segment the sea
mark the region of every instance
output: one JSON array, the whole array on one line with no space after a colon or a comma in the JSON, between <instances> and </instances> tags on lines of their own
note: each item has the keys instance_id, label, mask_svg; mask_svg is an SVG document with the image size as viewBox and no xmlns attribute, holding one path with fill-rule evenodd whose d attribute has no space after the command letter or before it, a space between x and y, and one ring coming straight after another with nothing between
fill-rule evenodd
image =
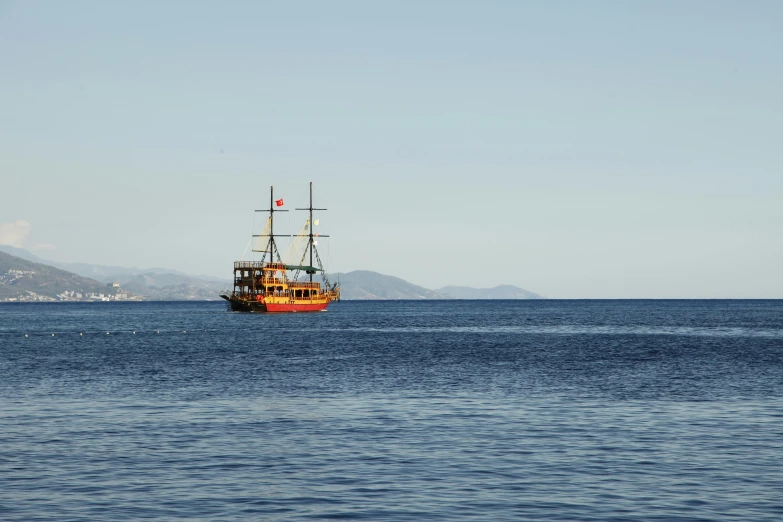
<instances>
[{"instance_id":1,"label":"sea","mask_svg":"<svg viewBox=\"0 0 783 522\"><path fill-rule=\"evenodd\" d=\"M669 300L343 301L320 313L275 315L231 314L221 302L0 304L0 521L224 520L351 520L783 521L783 300Z\"/></svg>"}]
</instances>

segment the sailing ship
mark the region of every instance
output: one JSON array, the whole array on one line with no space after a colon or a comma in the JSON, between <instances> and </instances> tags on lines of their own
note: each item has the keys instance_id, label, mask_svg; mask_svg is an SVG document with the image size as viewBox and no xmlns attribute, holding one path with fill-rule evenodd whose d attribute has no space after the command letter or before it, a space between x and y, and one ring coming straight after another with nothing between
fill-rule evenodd
<instances>
[{"instance_id":1,"label":"sailing ship","mask_svg":"<svg viewBox=\"0 0 783 522\"><path fill-rule=\"evenodd\" d=\"M310 207L294 209L309 211L309 216L302 230L295 236L274 233L274 215L279 212L288 212L277 207L283 206L283 199L274 199L274 187L270 187L270 205L268 210L257 210L257 212L270 212L262 234L254 235L256 246L266 245L261 249L252 248L254 252L264 253L262 261L234 261L233 291L220 293L221 297L229 302L231 311L263 313L298 312L312 312L325 310L330 303L340 299L340 290L337 283L331 286L325 273L317 247L318 234L314 233L313 226L319 222L313 219L313 211L327 210L313 207L312 182L310 182ZM289 254L296 252L298 246L305 242L305 247L298 264L288 264L283 261L275 241L276 237L294 237L289 250ZM314 280L314 276L320 272L323 282Z\"/></svg>"}]
</instances>

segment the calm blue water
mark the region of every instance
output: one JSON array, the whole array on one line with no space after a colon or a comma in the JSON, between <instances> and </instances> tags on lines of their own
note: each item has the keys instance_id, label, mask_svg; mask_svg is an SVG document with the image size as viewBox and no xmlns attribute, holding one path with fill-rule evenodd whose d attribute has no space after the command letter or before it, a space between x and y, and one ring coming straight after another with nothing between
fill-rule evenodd
<instances>
[{"instance_id":1,"label":"calm blue water","mask_svg":"<svg viewBox=\"0 0 783 522\"><path fill-rule=\"evenodd\" d=\"M180 303L0 304L0 520L289 520L343 518L366 520L783 520L783 301L480 301L408 302L336 302L326 313L268 316L227 313L223 304Z\"/></svg>"}]
</instances>

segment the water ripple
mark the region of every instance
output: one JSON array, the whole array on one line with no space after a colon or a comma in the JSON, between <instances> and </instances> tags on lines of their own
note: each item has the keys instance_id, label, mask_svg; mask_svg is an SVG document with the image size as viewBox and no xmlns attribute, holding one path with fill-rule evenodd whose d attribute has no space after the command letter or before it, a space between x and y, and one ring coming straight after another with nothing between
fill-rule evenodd
<instances>
[{"instance_id":1,"label":"water ripple","mask_svg":"<svg viewBox=\"0 0 783 522\"><path fill-rule=\"evenodd\" d=\"M139 304L131 306L0 306L0 463L0 519L5 521L52 520L488 520L660 520L777 521L783 519L783 305L777 302L339 303L327 314L276 316L229 314L214 304Z\"/></svg>"}]
</instances>

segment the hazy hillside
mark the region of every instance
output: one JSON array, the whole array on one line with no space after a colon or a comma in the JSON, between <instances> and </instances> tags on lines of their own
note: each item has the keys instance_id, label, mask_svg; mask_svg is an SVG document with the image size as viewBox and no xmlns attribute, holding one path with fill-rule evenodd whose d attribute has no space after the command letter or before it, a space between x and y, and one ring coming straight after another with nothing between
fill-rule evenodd
<instances>
[{"instance_id":1,"label":"hazy hillside","mask_svg":"<svg viewBox=\"0 0 783 522\"><path fill-rule=\"evenodd\" d=\"M30 291L38 295L52 298L65 291L73 291L81 293L114 293L113 289L108 288L104 283L50 266L30 261L4 252L0 252L0 299L27 296ZM8 273L13 270L27 272L22 274Z\"/></svg>"},{"instance_id":2,"label":"hazy hillside","mask_svg":"<svg viewBox=\"0 0 783 522\"><path fill-rule=\"evenodd\" d=\"M29 261L51 265L53 264L39 257L24 249L15 247L8 245L0 245L0 252L4 252L13 256Z\"/></svg>"},{"instance_id":3,"label":"hazy hillside","mask_svg":"<svg viewBox=\"0 0 783 522\"><path fill-rule=\"evenodd\" d=\"M87 263L65 263L44 261L44 262L86 277L91 277L107 283L112 282L120 282L127 281L134 277L141 275L150 275L154 276L169 275L180 276L178 282L182 282L183 278L188 279L190 283L197 282L226 283L230 281L230 266L227 270L229 277L222 279L209 276L197 276L186 274L177 270L158 267L143 269L114 266L98 265Z\"/></svg>"},{"instance_id":4,"label":"hazy hillside","mask_svg":"<svg viewBox=\"0 0 783 522\"><path fill-rule=\"evenodd\" d=\"M359 270L346 273L340 273L329 276L330 280L339 280L341 289L341 298L346 300L357 299L445 299L446 297L436 292L413 284L396 277L385 275L370 271Z\"/></svg>"},{"instance_id":5,"label":"hazy hillside","mask_svg":"<svg viewBox=\"0 0 783 522\"><path fill-rule=\"evenodd\" d=\"M102 291L106 291L105 285L100 285L99 280L105 283L116 282L124 289L147 300L219 300L219 292L226 287L230 289L231 279L197 277L166 269L140 269L77 263L50 263L60 267L71 267L73 272L99 284ZM541 295L510 285L501 285L493 288L481 289L459 286L449 286L433 290L418 286L396 277L365 270L358 270L353 272L333 274L329 276L330 281L340 280L342 298L347 300L376 299L543 299ZM40 263L40 258L22 249L0 245L1 249Z\"/></svg>"},{"instance_id":6,"label":"hazy hillside","mask_svg":"<svg viewBox=\"0 0 783 522\"><path fill-rule=\"evenodd\" d=\"M485 289L460 286L448 286L441 288L435 291L454 299L544 299L541 295L510 285L500 285L493 288L485 288Z\"/></svg>"},{"instance_id":7,"label":"hazy hillside","mask_svg":"<svg viewBox=\"0 0 783 522\"><path fill-rule=\"evenodd\" d=\"M449 286L435 290L427 289L413 284L396 277L381 274L376 272L360 270L346 273L333 274L329 277L330 281L339 280L341 288L341 298L348 300L373 299L544 299L541 295L510 285L501 285L494 288L483 289L455 286Z\"/></svg>"},{"instance_id":8,"label":"hazy hillside","mask_svg":"<svg viewBox=\"0 0 783 522\"><path fill-rule=\"evenodd\" d=\"M118 279L122 287L137 295L141 295L147 300L220 300L219 292L230 284L226 282L216 282L199 280L193 277L170 273L159 274L155 273L145 273L132 276L120 277Z\"/></svg>"},{"instance_id":9,"label":"hazy hillside","mask_svg":"<svg viewBox=\"0 0 783 522\"><path fill-rule=\"evenodd\" d=\"M52 266L105 283L118 283L125 289L148 300L219 300L219 292L230 284L230 276L224 279L207 276L193 276L171 269L159 268L143 269L101 265L86 263L64 263L44 260L26 250L5 245L0 245L0 251L4 251L21 258Z\"/></svg>"}]
</instances>

